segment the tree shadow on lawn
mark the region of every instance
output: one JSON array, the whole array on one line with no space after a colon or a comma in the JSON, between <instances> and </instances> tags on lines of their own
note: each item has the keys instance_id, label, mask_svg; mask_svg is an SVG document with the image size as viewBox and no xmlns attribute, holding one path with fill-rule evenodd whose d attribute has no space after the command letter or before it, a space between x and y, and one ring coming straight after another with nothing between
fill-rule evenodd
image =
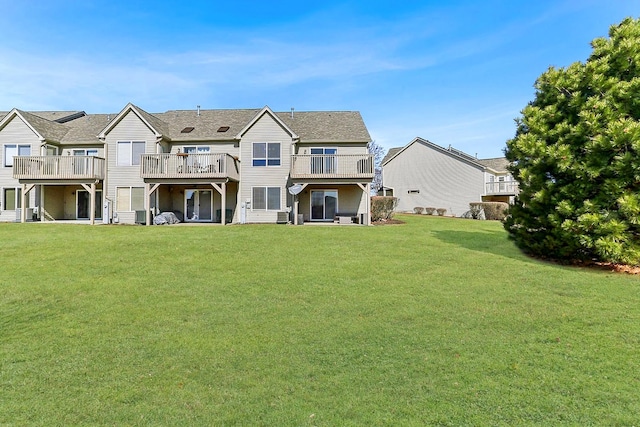
<instances>
[{"instance_id":1,"label":"tree shadow on lawn","mask_svg":"<svg viewBox=\"0 0 640 427\"><path fill-rule=\"evenodd\" d=\"M509 240L507 236L504 232L499 230L493 231L480 231L476 232L457 230L441 230L439 231L432 231L433 236L439 240L445 243L458 246L462 248L487 254L491 254L502 257L535 264L543 261L529 257L518 249L513 242Z\"/></svg>"},{"instance_id":2,"label":"tree shadow on lawn","mask_svg":"<svg viewBox=\"0 0 640 427\"><path fill-rule=\"evenodd\" d=\"M581 262L575 261L561 262L556 260L532 257L519 250L515 244L509 240L506 234L500 231L481 231L475 232L456 230L444 230L440 231L432 231L433 236L443 242L461 247L466 249L484 253L488 253L499 256L516 260L530 264L546 264L564 268L575 268L640 275L640 267L601 262Z\"/></svg>"}]
</instances>

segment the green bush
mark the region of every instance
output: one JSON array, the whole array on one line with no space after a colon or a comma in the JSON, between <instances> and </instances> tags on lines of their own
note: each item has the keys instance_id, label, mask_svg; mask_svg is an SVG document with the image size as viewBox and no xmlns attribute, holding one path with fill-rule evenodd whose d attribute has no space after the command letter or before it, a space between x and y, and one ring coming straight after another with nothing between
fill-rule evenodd
<instances>
[{"instance_id":1,"label":"green bush","mask_svg":"<svg viewBox=\"0 0 640 427\"><path fill-rule=\"evenodd\" d=\"M436 211L439 216L444 216L447 210L446 208L437 208Z\"/></svg>"},{"instance_id":2,"label":"green bush","mask_svg":"<svg viewBox=\"0 0 640 427\"><path fill-rule=\"evenodd\" d=\"M375 221L379 221L392 219L394 211L397 205L398 201L397 197L387 196L372 196L371 199L371 220L375 222Z\"/></svg>"},{"instance_id":3,"label":"green bush","mask_svg":"<svg viewBox=\"0 0 640 427\"><path fill-rule=\"evenodd\" d=\"M422 207L414 207L413 209L415 214L422 214L424 210L424 208Z\"/></svg>"},{"instance_id":4,"label":"green bush","mask_svg":"<svg viewBox=\"0 0 640 427\"><path fill-rule=\"evenodd\" d=\"M436 208L432 207L425 207L425 213L428 215L433 215L436 210Z\"/></svg>"}]
</instances>

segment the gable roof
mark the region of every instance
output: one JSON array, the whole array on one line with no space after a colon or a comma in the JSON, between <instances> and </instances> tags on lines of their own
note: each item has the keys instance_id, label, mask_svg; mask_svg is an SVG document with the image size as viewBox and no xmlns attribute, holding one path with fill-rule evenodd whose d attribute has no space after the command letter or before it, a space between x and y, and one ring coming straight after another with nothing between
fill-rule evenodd
<instances>
[{"instance_id":1,"label":"gable roof","mask_svg":"<svg viewBox=\"0 0 640 427\"><path fill-rule=\"evenodd\" d=\"M294 132L283 122L281 118L274 113L268 106L266 106L256 114L254 118L249 121L246 125L236 136L237 139L239 139L259 120L265 115L271 116L276 123L282 127L282 129L290 135L292 139L299 139L298 135Z\"/></svg>"},{"instance_id":2,"label":"gable roof","mask_svg":"<svg viewBox=\"0 0 640 427\"><path fill-rule=\"evenodd\" d=\"M383 158L382 166L388 163L392 160L397 157L409 147L414 144L417 143L424 145L444 154L478 168L484 170L485 166L478 161L478 159L470 155L452 147L445 148L420 137L417 137L403 147L389 150L394 150L394 154L385 156L386 161Z\"/></svg>"},{"instance_id":3,"label":"gable roof","mask_svg":"<svg viewBox=\"0 0 640 427\"><path fill-rule=\"evenodd\" d=\"M266 113L296 140L311 143L325 143L338 142L369 143L371 138L359 112L355 111L323 111L301 112L274 112L267 106L261 109L174 110L151 114L129 102L118 114L87 114L83 111L39 112L30 113L15 109L10 112L20 115L27 124L41 139L58 144L102 144L101 140L129 113L135 114L158 137L170 142L191 141L236 141ZM194 128L187 132L181 132L186 128ZM9 113L0 114L6 118ZM4 120L0 118L0 128Z\"/></svg>"},{"instance_id":4,"label":"gable roof","mask_svg":"<svg viewBox=\"0 0 640 427\"><path fill-rule=\"evenodd\" d=\"M53 121L48 120L30 113L14 108L0 120L0 129L4 128L10 121L17 117L35 133L40 140L55 143L59 143L69 130L67 126L61 124Z\"/></svg>"},{"instance_id":5,"label":"gable roof","mask_svg":"<svg viewBox=\"0 0 640 427\"><path fill-rule=\"evenodd\" d=\"M167 125L159 119L130 103L128 103L121 112L117 114L115 118L107 124L105 128L99 133L98 138L103 139L127 114L131 112L140 118L143 122L155 135L158 139L164 135L168 135Z\"/></svg>"},{"instance_id":6,"label":"gable roof","mask_svg":"<svg viewBox=\"0 0 640 427\"><path fill-rule=\"evenodd\" d=\"M426 145L466 162L476 166L480 166L484 169L488 169L496 173L504 173L508 172L509 161L504 157L484 159L479 159L466 153L449 146L447 149L422 138L417 137L404 147L397 147L389 149L381 164L384 166L386 164L407 148L414 143L419 142Z\"/></svg>"}]
</instances>

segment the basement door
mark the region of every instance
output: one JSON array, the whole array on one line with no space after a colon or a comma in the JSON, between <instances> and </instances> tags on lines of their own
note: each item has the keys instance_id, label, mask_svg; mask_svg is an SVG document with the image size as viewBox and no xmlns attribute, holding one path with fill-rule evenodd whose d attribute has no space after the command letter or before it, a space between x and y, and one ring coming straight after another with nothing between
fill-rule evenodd
<instances>
[{"instance_id":1,"label":"basement door","mask_svg":"<svg viewBox=\"0 0 640 427\"><path fill-rule=\"evenodd\" d=\"M212 221L212 204L213 200L212 193L213 190L198 190L194 189L192 190L185 190L185 221Z\"/></svg>"},{"instance_id":2,"label":"basement door","mask_svg":"<svg viewBox=\"0 0 640 427\"><path fill-rule=\"evenodd\" d=\"M337 212L338 192L337 190L311 190L311 220L318 221L325 221L329 220L333 221Z\"/></svg>"}]
</instances>

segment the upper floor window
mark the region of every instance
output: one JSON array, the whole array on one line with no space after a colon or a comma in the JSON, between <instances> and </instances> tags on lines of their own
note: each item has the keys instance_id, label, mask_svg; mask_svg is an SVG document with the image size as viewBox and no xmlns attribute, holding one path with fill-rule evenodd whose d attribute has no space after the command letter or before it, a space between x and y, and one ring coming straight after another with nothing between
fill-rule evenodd
<instances>
[{"instance_id":1,"label":"upper floor window","mask_svg":"<svg viewBox=\"0 0 640 427\"><path fill-rule=\"evenodd\" d=\"M253 159L252 166L281 166L281 145L278 141L278 143L253 143Z\"/></svg>"},{"instance_id":2,"label":"upper floor window","mask_svg":"<svg viewBox=\"0 0 640 427\"><path fill-rule=\"evenodd\" d=\"M184 149L184 153L192 154L201 153L209 153L210 151L210 147L208 146L185 146Z\"/></svg>"},{"instance_id":3,"label":"upper floor window","mask_svg":"<svg viewBox=\"0 0 640 427\"><path fill-rule=\"evenodd\" d=\"M31 145L7 144L4 147L4 166L10 167L13 166L13 156L29 156L31 151Z\"/></svg>"},{"instance_id":4,"label":"upper floor window","mask_svg":"<svg viewBox=\"0 0 640 427\"><path fill-rule=\"evenodd\" d=\"M98 155L98 150L96 149L74 149L73 151L73 155L76 156L92 156L97 157Z\"/></svg>"},{"instance_id":5,"label":"upper floor window","mask_svg":"<svg viewBox=\"0 0 640 427\"><path fill-rule=\"evenodd\" d=\"M117 141L117 166L126 166L139 165L141 156L145 151L145 141Z\"/></svg>"}]
</instances>

